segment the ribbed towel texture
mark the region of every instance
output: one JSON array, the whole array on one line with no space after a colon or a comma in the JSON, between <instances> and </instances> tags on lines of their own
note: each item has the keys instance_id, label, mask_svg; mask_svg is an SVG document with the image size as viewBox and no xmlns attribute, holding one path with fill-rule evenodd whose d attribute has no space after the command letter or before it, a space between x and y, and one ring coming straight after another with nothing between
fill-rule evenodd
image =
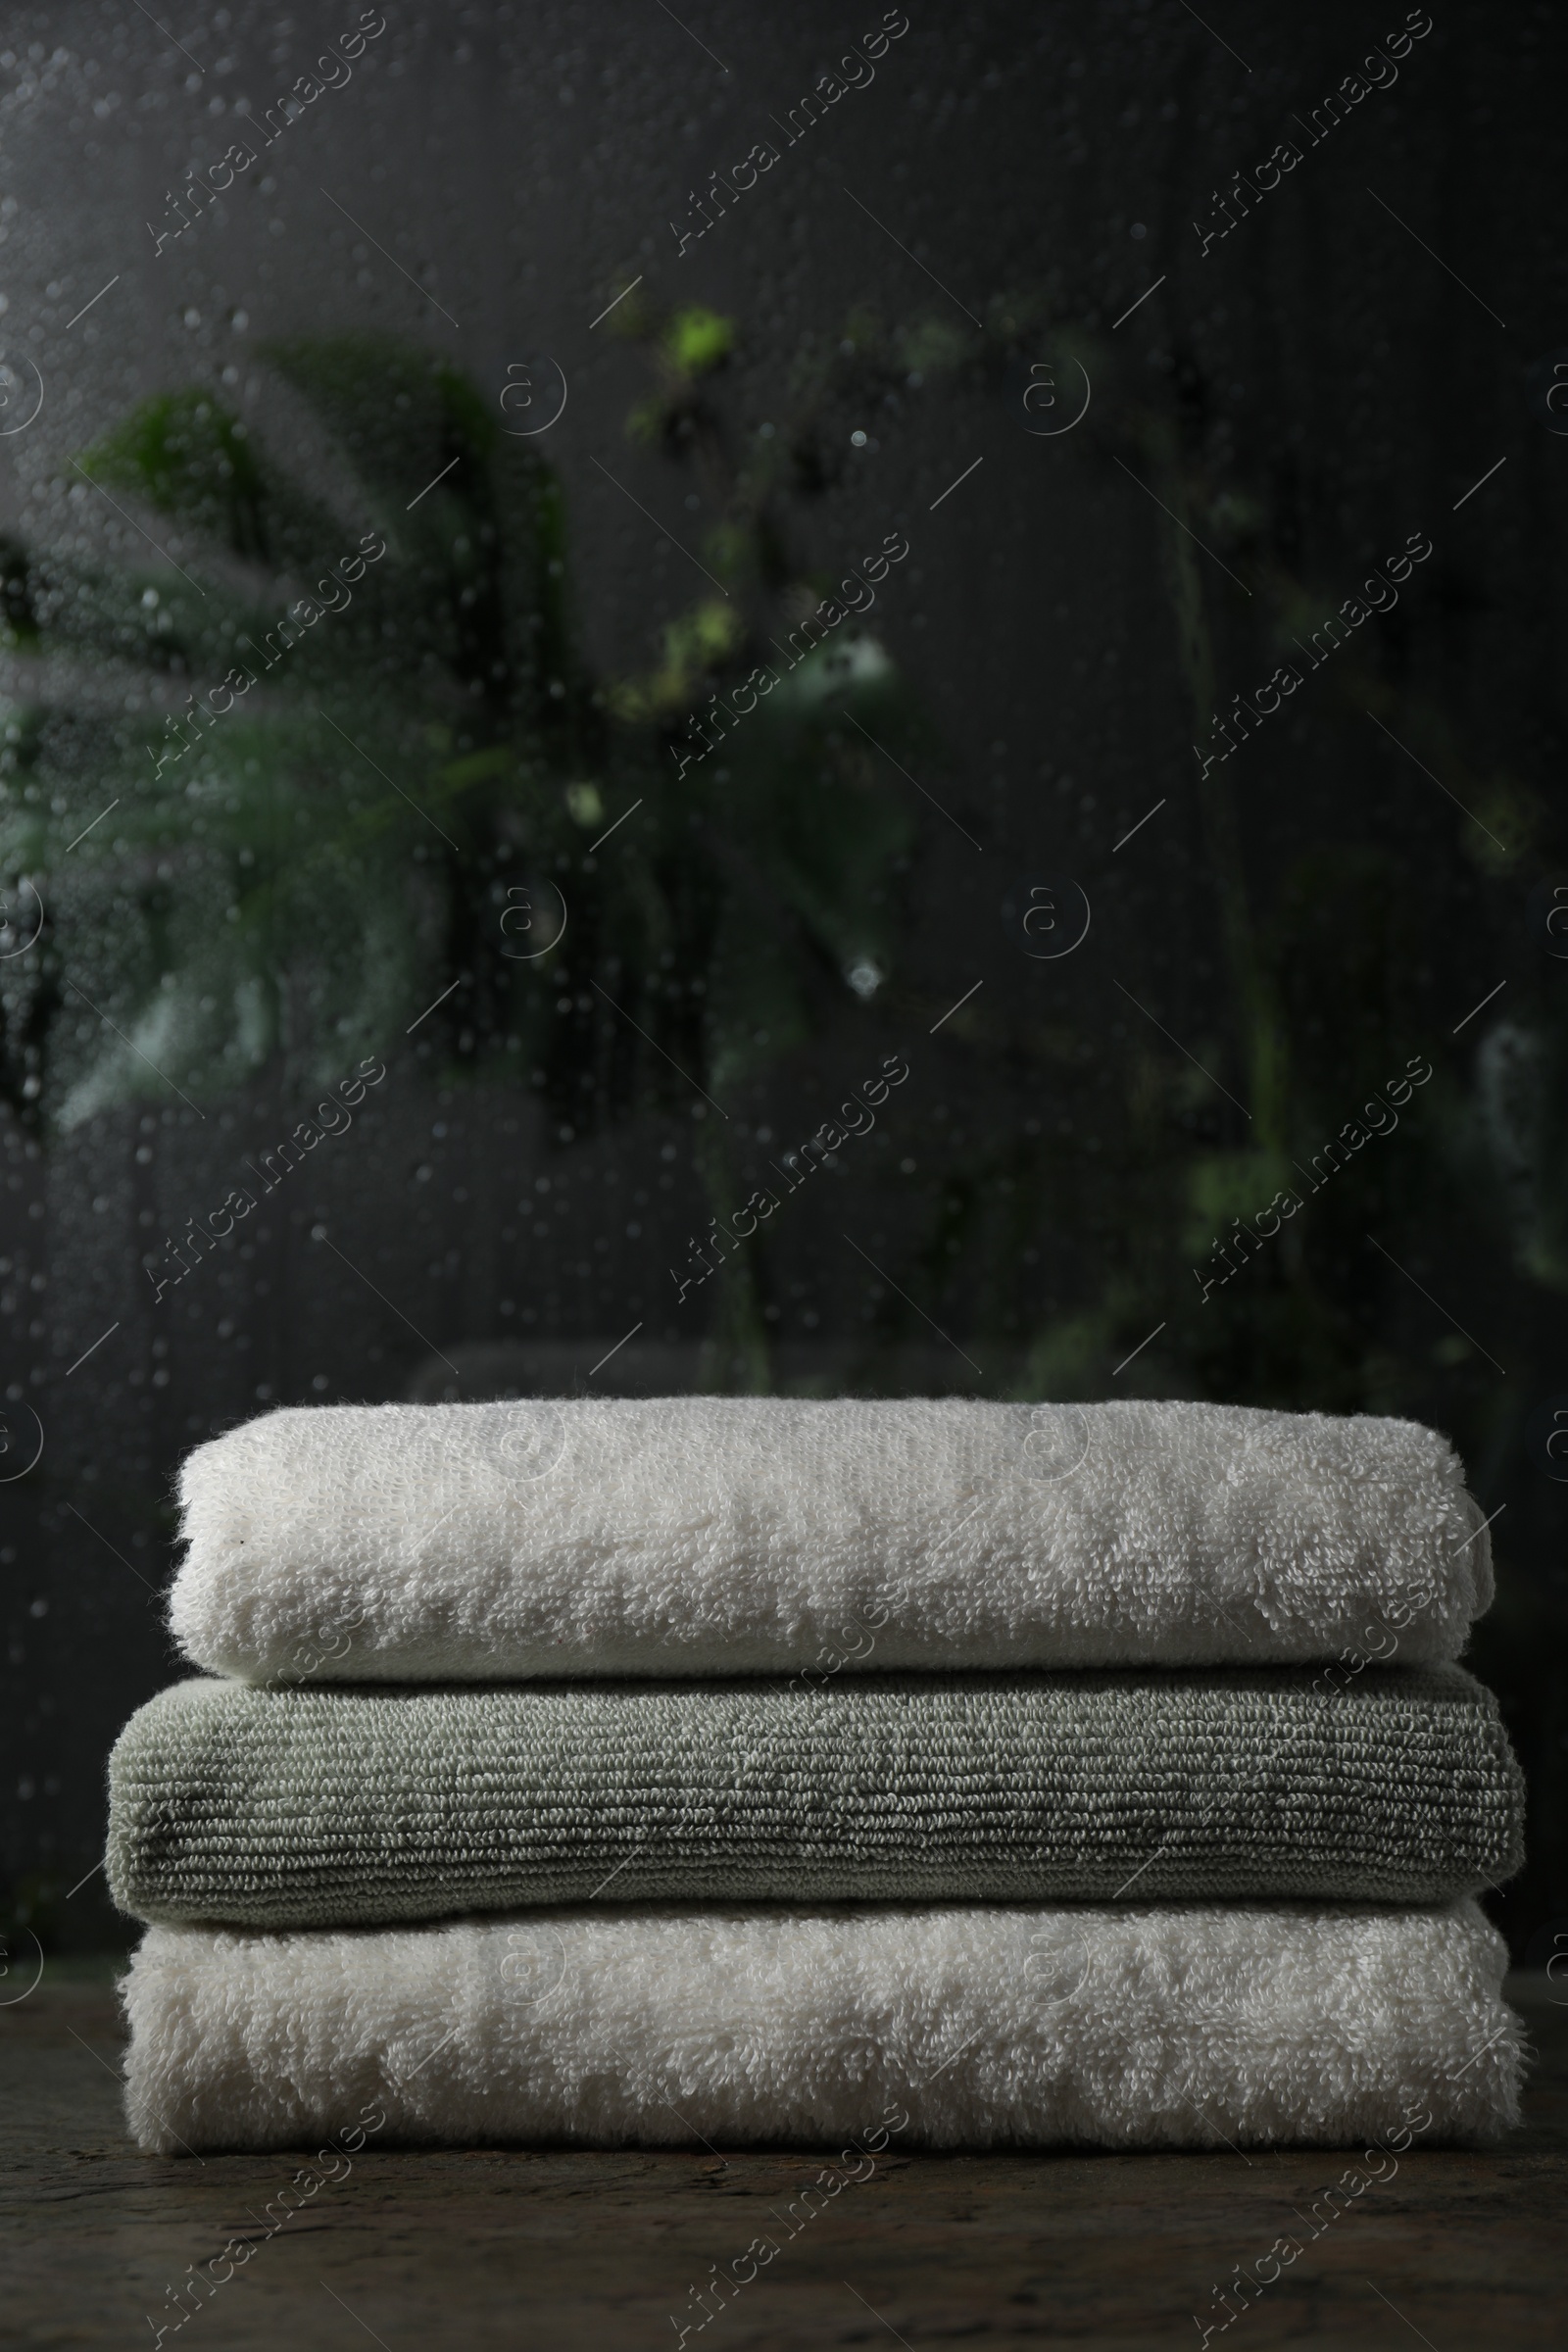
<instances>
[{"instance_id":1,"label":"ribbed towel texture","mask_svg":"<svg viewBox=\"0 0 1568 2352\"><path fill-rule=\"evenodd\" d=\"M926 2147L1263 2147L1290 2142L1400 2149L1493 2138L1516 2120L1522 2031L1499 1997L1505 1950L1471 1901L1437 1910L1364 1911L1187 1905L1118 1910L975 1907L835 1912L592 1910L408 1929L272 1935L188 1927L150 1930L122 1989L130 2028L127 2110L139 2145L162 2151L564 2141L598 2146L789 2143L869 2152ZM760 2212L736 2237L780 2221Z\"/></svg>"},{"instance_id":2,"label":"ribbed towel texture","mask_svg":"<svg viewBox=\"0 0 1568 2352\"><path fill-rule=\"evenodd\" d=\"M246 1680L425 1681L780 1673L839 1657L843 1669L1315 1662L1395 1629L1401 1663L1453 1659L1492 1593L1490 1540L1450 1445L1409 1422L1168 1401L1024 1406L963 1400L835 1401L693 1398L278 1409L195 1449L182 1468L180 1494L188 1552L172 1592L171 1623L194 1664Z\"/></svg>"},{"instance_id":3,"label":"ribbed towel texture","mask_svg":"<svg viewBox=\"0 0 1568 2352\"><path fill-rule=\"evenodd\" d=\"M609 1683L446 1690L271 1690L198 1680L169 1690L132 1718L111 1758L110 1885L120 1905L146 1918L289 1928L419 1919L531 1903L584 1902L613 1880L613 1900L1066 1899L1318 1896L1424 1903L1475 1890L1519 1867L1523 1791L1494 1699L1460 1668L1391 1669L1336 1690L1282 1669L842 1677L829 1686Z\"/></svg>"}]
</instances>

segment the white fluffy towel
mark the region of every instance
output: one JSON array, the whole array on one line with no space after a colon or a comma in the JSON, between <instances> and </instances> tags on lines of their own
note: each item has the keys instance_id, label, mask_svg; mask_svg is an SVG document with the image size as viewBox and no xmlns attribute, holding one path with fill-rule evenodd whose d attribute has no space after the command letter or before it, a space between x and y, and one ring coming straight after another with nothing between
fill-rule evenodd
<instances>
[{"instance_id":1,"label":"white fluffy towel","mask_svg":"<svg viewBox=\"0 0 1568 2352\"><path fill-rule=\"evenodd\" d=\"M595 2146L776 2143L839 2146L893 2119L896 2147L1363 2145L1400 2129L1424 2141L1491 2139L1516 2120L1523 2032L1501 1999L1503 1942L1468 1898L1446 1908L1386 1910L1287 1906L836 1908L823 1913L603 1906L420 1928L279 1933L181 1927L149 1930L122 1988L130 2029L128 2121L140 2146L165 2152L314 2146L351 2129L379 2145L573 2142Z\"/></svg>"},{"instance_id":2,"label":"white fluffy towel","mask_svg":"<svg viewBox=\"0 0 1568 2352\"><path fill-rule=\"evenodd\" d=\"M466 1680L923 1668L1298 1662L1331 1658L1352 1643L1411 1664L1455 1658L1493 1592L1489 1538L1452 1447L1440 1434L1406 1421L1177 1402L1014 1405L964 1400L821 1401L698 1398L277 1409L195 1449L179 1481L188 1552L172 1592L172 1629L198 1666L247 1680Z\"/></svg>"}]
</instances>

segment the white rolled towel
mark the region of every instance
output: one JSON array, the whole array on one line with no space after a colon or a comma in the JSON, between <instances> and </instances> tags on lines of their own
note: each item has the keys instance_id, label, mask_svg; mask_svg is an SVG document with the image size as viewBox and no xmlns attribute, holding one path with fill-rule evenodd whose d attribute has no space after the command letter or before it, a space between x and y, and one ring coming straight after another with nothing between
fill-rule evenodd
<instances>
[{"instance_id":1,"label":"white rolled towel","mask_svg":"<svg viewBox=\"0 0 1568 2352\"><path fill-rule=\"evenodd\" d=\"M1412 1422L1181 1402L1013 1405L964 1400L679 1399L310 1407L274 1410L195 1449L179 1479L187 1553L172 1591L171 1626L195 1664L246 1680L468 1680L925 1668L1303 1662L1355 1653L1416 1663L1454 1659L1493 1592L1489 1536L1447 1440Z\"/></svg>"},{"instance_id":2,"label":"white rolled towel","mask_svg":"<svg viewBox=\"0 0 1568 2352\"><path fill-rule=\"evenodd\" d=\"M1505 1947L1471 1900L1394 1910L1288 1905L835 1907L826 1911L600 1906L406 1929L288 1932L162 1927L149 1930L126 1978L128 2121L140 2146L168 2153L332 2145L335 2166L368 2145L565 2141L604 2147L794 2142L839 2149L1075 2144L1130 2147L1309 2144L1383 2148L1494 2138L1516 2120L1523 2030L1501 1998Z\"/></svg>"}]
</instances>

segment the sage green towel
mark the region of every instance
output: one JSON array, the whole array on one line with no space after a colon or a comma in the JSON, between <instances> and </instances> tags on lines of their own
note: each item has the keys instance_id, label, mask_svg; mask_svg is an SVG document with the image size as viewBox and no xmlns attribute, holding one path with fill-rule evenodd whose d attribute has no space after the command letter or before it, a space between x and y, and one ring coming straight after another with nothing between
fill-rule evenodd
<instances>
[{"instance_id":1,"label":"sage green towel","mask_svg":"<svg viewBox=\"0 0 1568 2352\"><path fill-rule=\"evenodd\" d=\"M173 1687L135 1714L111 1758L110 1885L121 1907L147 1919L284 1928L408 1921L526 1904L638 1900L1007 1900L1318 1897L1431 1903L1473 1891L1519 1867L1522 1788L1493 1697L1458 1667L1371 1668L1347 1689L1313 1688L1310 1672L1291 1669L863 1676L809 1690L769 1682L532 1685L480 1690L264 1689L204 1679Z\"/></svg>"}]
</instances>

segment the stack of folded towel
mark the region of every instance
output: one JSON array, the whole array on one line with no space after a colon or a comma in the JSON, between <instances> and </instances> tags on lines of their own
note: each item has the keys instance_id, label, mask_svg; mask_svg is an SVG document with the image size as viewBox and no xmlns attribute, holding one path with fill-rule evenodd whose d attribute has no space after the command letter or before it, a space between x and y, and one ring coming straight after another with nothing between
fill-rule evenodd
<instances>
[{"instance_id":1,"label":"stack of folded towel","mask_svg":"<svg viewBox=\"0 0 1568 2352\"><path fill-rule=\"evenodd\" d=\"M297 2146L371 2110L400 2141L833 2142L897 2110L901 2146L1336 2144L1384 2132L1419 2104L1439 2135L1483 2140L1515 2120L1522 2034L1499 1997L1505 1953L1473 1897L1519 1867L1523 1791L1494 1699L1453 1662L1492 1592L1488 1534L1446 1441L1410 1423L1155 1401L1070 1406L705 1399L281 1409L197 1449L180 1484L188 1551L172 1594L174 1634L207 1678L176 1685L135 1715L111 1759L110 1883L122 1907L151 1923L125 1984L130 2121L145 2148Z\"/></svg>"}]
</instances>

